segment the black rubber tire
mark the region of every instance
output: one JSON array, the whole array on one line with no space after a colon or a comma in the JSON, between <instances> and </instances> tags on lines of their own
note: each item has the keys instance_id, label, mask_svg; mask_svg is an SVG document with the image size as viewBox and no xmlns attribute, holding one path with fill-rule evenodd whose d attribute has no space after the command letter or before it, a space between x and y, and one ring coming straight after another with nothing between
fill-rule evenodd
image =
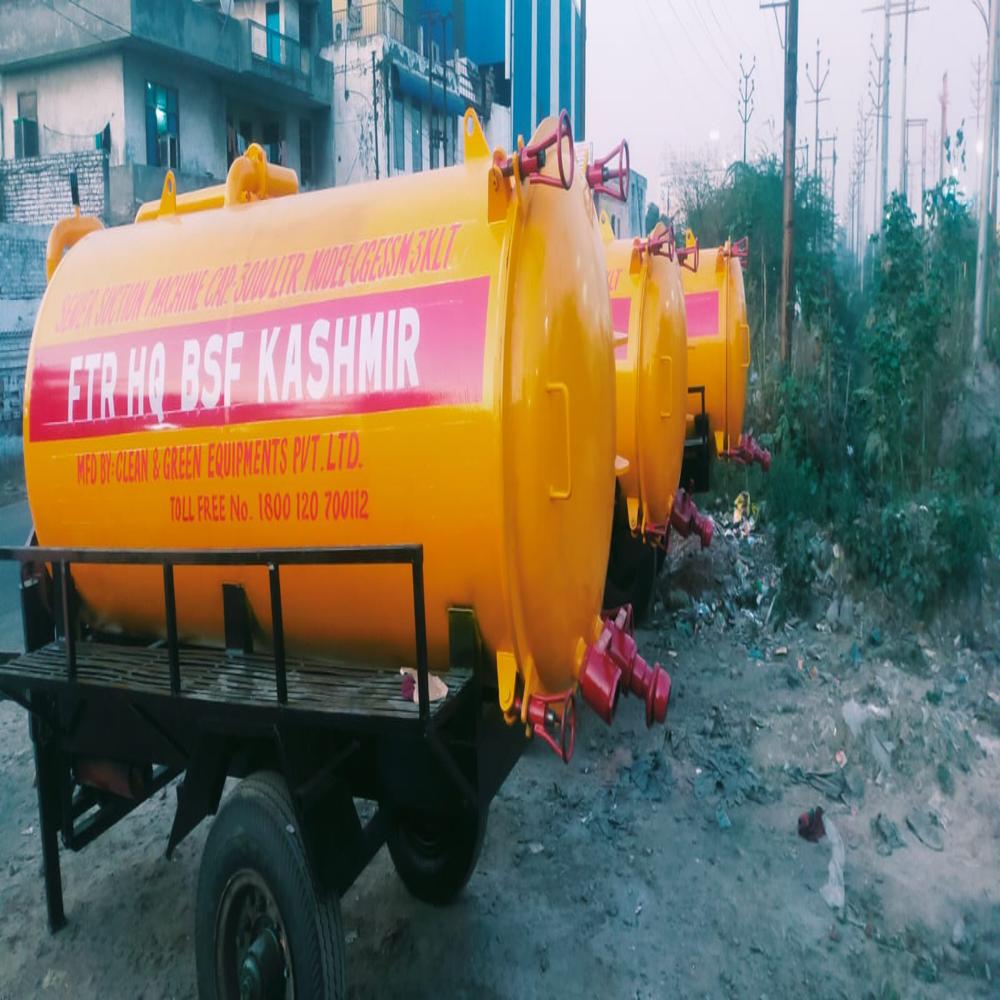
<instances>
[{"instance_id":1,"label":"black rubber tire","mask_svg":"<svg viewBox=\"0 0 1000 1000\"><path fill-rule=\"evenodd\" d=\"M213 823L202 855L198 884L195 927L198 989L200 1000L239 1000L223 993L216 970L216 928L219 905L226 887L236 873L249 869L261 877L276 902L288 940L296 1000L338 1000L346 996L343 933L339 900L335 892L322 892L310 875L303 842L285 781L276 772L260 771L247 778L227 797Z\"/></svg>"},{"instance_id":2,"label":"black rubber tire","mask_svg":"<svg viewBox=\"0 0 1000 1000\"><path fill-rule=\"evenodd\" d=\"M417 899L436 906L448 905L455 899L467 883L476 867L484 839L487 822L487 811L464 810L456 813L430 815L409 811L399 813L390 827L387 839L388 848L397 873L409 892Z\"/></svg>"}]
</instances>

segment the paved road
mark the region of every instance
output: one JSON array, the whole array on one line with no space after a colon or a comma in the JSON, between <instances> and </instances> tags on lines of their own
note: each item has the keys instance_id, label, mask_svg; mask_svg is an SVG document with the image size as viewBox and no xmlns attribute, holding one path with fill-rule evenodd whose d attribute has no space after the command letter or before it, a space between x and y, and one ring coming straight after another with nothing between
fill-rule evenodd
<instances>
[{"instance_id":1,"label":"paved road","mask_svg":"<svg viewBox=\"0 0 1000 1000\"><path fill-rule=\"evenodd\" d=\"M22 649L22 638L18 584L19 570L16 564L8 562L0 562L0 650ZM26 540L31 528L31 516L26 499L0 507L0 545L22 545Z\"/></svg>"}]
</instances>

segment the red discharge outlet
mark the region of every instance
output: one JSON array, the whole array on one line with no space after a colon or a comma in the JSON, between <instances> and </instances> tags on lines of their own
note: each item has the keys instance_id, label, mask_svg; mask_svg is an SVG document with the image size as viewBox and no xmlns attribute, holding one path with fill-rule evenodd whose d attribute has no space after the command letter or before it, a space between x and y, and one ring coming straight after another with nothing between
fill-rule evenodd
<instances>
[{"instance_id":1,"label":"red discharge outlet","mask_svg":"<svg viewBox=\"0 0 1000 1000\"><path fill-rule=\"evenodd\" d=\"M769 471L771 463L771 454L768 450L760 446L750 434L745 434L740 437L737 448L724 453L723 457L744 465L749 465L755 462L759 464L765 472Z\"/></svg>"},{"instance_id":2,"label":"red discharge outlet","mask_svg":"<svg viewBox=\"0 0 1000 1000\"><path fill-rule=\"evenodd\" d=\"M611 724L620 691L621 671L608 651L614 635L606 620L599 639L588 647L579 678L580 688L585 701L600 717L607 724Z\"/></svg>"},{"instance_id":3,"label":"red discharge outlet","mask_svg":"<svg viewBox=\"0 0 1000 1000\"><path fill-rule=\"evenodd\" d=\"M706 548L711 544L714 528L714 523L710 516L701 514L691 496L682 488L676 492L669 525L683 537L688 537L694 532L700 539L702 548Z\"/></svg>"},{"instance_id":4,"label":"red discharge outlet","mask_svg":"<svg viewBox=\"0 0 1000 1000\"><path fill-rule=\"evenodd\" d=\"M566 763L572 758L575 745L575 702L572 690L563 693L552 695L529 695L527 714L527 721L535 735L541 739ZM520 714L523 700L519 697L514 700L514 709ZM549 727L555 728L556 734L550 732Z\"/></svg>"},{"instance_id":5,"label":"red discharge outlet","mask_svg":"<svg viewBox=\"0 0 1000 1000\"><path fill-rule=\"evenodd\" d=\"M629 604L619 609L614 620L605 619L605 630L611 633L611 639L608 648L608 654L620 671L622 689L643 699L646 707L646 724L650 727L654 721L661 723L665 721L670 697L671 681L669 674L658 664L651 667L638 653L637 644L633 634L632 609Z\"/></svg>"}]
</instances>

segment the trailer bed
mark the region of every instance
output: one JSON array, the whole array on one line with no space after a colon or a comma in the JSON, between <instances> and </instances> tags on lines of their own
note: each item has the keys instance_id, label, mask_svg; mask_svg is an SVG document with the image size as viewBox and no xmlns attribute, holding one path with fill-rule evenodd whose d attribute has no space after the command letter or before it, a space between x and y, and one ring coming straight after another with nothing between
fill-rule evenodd
<instances>
[{"instance_id":1,"label":"trailer bed","mask_svg":"<svg viewBox=\"0 0 1000 1000\"><path fill-rule=\"evenodd\" d=\"M107 689L141 695L196 699L227 705L282 709L323 715L339 721L419 722L419 705L401 697L401 675L396 671L364 667L343 661L289 657L286 662L287 704L279 707L272 654L241 653L206 647L181 647L183 668L180 695L172 695L168 649L162 645L143 647L100 642L81 642L75 648L76 680L81 689ZM62 642L56 641L0 664L0 690L53 687L67 690L66 650ZM449 689L446 698L429 703L431 718L447 714L472 680L472 671L452 669L442 676Z\"/></svg>"}]
</instances>

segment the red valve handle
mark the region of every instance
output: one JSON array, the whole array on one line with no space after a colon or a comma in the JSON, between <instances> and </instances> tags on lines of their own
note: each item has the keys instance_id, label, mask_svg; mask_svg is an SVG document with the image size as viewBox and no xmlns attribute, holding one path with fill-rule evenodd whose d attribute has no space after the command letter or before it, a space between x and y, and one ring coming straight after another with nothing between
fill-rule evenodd
<instances>
[{"instance_id":1,"label":"red valve handle","mask_svg":"<svg viewBox=\"0 0 1000 1000\"><path fill-rule=\"evenodd\" d=\"M685 267L693 272L697 272L699 267L700 251L699 241L696 239L693 247L676 247L676 254L678 262L681 267ZM693 256L693 264L688 264L688 258Z\"/></svg>"},{"instance_id":2,"label":"red valve handle","mask_svg":"<svg viewBox=\"0 0 1000 1000\"><path fill-rule=\"evenodd\" d=\"M572 757L575 746L575 702L573 690L553 695L530 695L528 701L527 720L535 735L540 738L567 764ZM558 724L558 740L550 733L547 727ZM516 698L514 707L519 712L522 704L521 698ZM556 711L552 706L561 706L560 711Z\"/></svg>"},{"instance_id":3,"label":"red valve handle","mask_svg":"<svg viewBox=\"0 0 1000 1000\"><path fill-rule=\"evenodd\" d=\"M636 239L633 244L640 253L663 256L669 259L673 259L676 251L676 241L673 226L663 228L661 235L655 235L656 231L644 240Z\"/></svg>"},{"instance_id":4,"label":"red valve handle","mask_svg":"<svg viewBox=\"0 0 1000 1000\"><path fill-rule=\"evenodd\" d=\"M746 269L748 265L749 249L749 238L746 236L741 239L731 244L731 255L740 260L743 268Z\"/></svg>"},{"instance_id":5,"label":"red valve handle","mask_svg":"<svg viewBox=\"0 0 1000 1000\"><path fill-rule=\"evenodd\" d=\"M560 112L555 130L532 145L525 145L498 167L506 178L513 174L514 155L517 157L521 179L529 179L534 183L559 187L569 191L573 183L575 168L575 156L571 121L568 113L565 109ZM548 151L553 145L557 147L556 151L559 174L558 178L544 175L540 172L546 163ZM568 176L566 149L568 142Z\"/></svg>"},{"instance_id":6,"label":"red valve handle","mask_svg":"<svg viewBox=\"0 0 1000 1000\"><path fill-rule=\"evenodd\" d=\"M593 191L604 194L623 202L627 202L630 183L630 156L628 143L624 139L605 156L596 160L587 167L587 182ZM611 180L618 180L617 190L607 183ZM617 156L617 165L611 168L607 165Z\"/></svg>"}]
</instances>

